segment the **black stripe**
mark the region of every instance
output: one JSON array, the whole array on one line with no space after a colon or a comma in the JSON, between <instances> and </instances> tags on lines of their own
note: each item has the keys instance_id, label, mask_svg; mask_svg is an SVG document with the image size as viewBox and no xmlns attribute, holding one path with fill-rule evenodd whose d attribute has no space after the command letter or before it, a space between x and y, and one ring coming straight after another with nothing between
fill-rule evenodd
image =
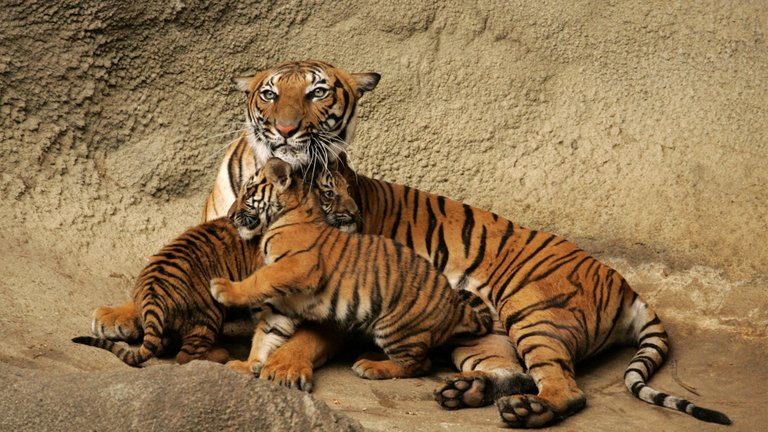
<instances>
[{"instance_id":1,"label":"black stripe","mask_svg":"<svg viewBox=\"0 0 768 432\"><path fill-rule=\"evenodd\" d=\"M660 392L653 397L653 403L660 406L664 406L663 404L665 400L669 395L665 393L661 392Z\"/></svg>"},{"instance_id":2,"label":"black stripe","mask_svg":"<svg viewBox=\"0 0 768 432\"><path fill-rule=\"evenodd\" d=\"M475 223L474 218L474 210L469 206L463 203L464 215L464 223L463 223L461 236L464 247L465 257L468 258L471 244L472 236L472 232Z\"/></svg>"},{"instance_id":3,"label":"black stripe","mask_svg":"<svg viewBox=\"0 0 768 432\"><path fill-rule=\"evenodd\" d=\"M478 253L473 261L470 265L465 271L465 275L469 275L474 272L483 260L485 255L487 232L486 227L482 225L482 229L480 237L480 243L478 249Z\"/></svg>"}]
</instances>

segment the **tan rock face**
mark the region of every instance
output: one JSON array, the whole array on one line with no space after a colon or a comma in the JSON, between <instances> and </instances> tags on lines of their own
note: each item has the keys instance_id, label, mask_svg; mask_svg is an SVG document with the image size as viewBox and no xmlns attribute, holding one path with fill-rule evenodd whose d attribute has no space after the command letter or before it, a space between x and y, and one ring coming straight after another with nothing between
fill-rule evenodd
<instances>
[{"instance_id":1,"label":"tan rock face","mask_svg":"<svg viewBox=\"0 0 768 432\"><path fill-rule=\"evenodd\" d=\"M695 312L713 315L726 310L734 320L766 302L768 195L768 57L765 37L768 9L764 2L687 4L653 1L634 6L605 0L570 6L559 2L425 2L420 6L397 0L372 4L354 1L327 2L307 8L276 1L247 6L238 2L219 2L204 8L140 1L81 6L30 0L16 6L0 5L0 127L0 237L17 304L25 306L25 274L12 250L20 245L40 253L44 268L60 268L78 281L70 297L96 307L95 300L122 299L127 285L109 274L134 276L147 256L189 226L195 224L224 148L243 126L243 99L228 78L289 59L319 58L352 71L378 71L384 76L377 89L364 97L358 110L361 119L350 154L360 172L439 193L493 211L522 224L560 233L597 254L641 262L659 262L679 272L698 265L722 271L721 276L752 289L743 308L735 291L711 293L722 300L719 310L701 299L689 299Z\"/></svg>"}]
</instances>

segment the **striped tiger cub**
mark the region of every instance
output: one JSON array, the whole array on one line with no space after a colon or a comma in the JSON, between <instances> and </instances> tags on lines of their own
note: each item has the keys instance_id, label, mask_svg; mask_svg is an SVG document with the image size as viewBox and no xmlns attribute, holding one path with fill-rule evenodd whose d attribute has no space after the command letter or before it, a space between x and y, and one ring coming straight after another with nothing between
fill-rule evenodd
<instances>
[{"instance_id":1,"label":"striped tiger cub","mask_svg":"<svg viewBox=\"0 0 768 432\"><path fill-rule=\"evenodd\" d=\"M213 346L216 337L222 328L226 312L221 304L213 300L208 290L210 279L223 276L240 281L264 264L256 239L243 240L230 218L219 218L193 227L161 249L159 253L153 256L136 281L132 302L113 308L103 307L96 310L92 330L96 337L86 336L72 338L73 342L98 347L110 351L128 365L138 366L167 349L174 342L181 339L181 347L176 357L176 363L183 364L195 359L205 359L223 363L230 357L226 349ZM354 232L360 220L360 214L347 189L347 184L334 181L333 175L322 172L313 179L320 196L322 212L328 224L348 232ZM141 339L141 346L136 350L109 339L132 341ZM102 321L109 316L111 327Z\"/></svg>"},{"instance_id":2,"label":"striped tiger cub","mask_svg":"<svg viewBox=\"0 0 768 432\"><path fill-rule=\"evenodd\" d=\"M211 281L211 293L215 299L227 306L247 306L256 304L276 313L280 319L267 318L263 327L257 327L252 346L269 347L247 361L256 372L271 351L290 337L302 319L334 322L345 328L359 330L371 336L390 359L378 361L366 356L357 360L352 369L360 376L369 379L382 379L415 376L427 372L431 365L427 354L430 348L441 345L457 334L484 335L492 329L493 320L489 307L478 297L467 291L454 291L446 278L426 260L402 245L384 237L346 233L331 227L324 220L315 191L291 175L290 165L274 157L244 187L229 213L245 240L261 234L261 249L266 265L240 283L217 277Z\"/></svg>"},{"instance_id":3,"label":"striped tiger cub","mask_svg":"<svg viewBox=\"0 0 768 432\"><path fill-rule=\"evenodd\" d=\"M134 310L140 323L139 332L143 337L141 344L137 349L105 339L88 336L76 337L71 341L108 350L128 365L136 367L160 353L173 341L181 339L181 347L176 357L176 363L183 364L195 359L206 359L223 363L229 356L223 348L211 348L223 324L225 311L222 305L213 300L206 288L211 277L226 275L234 279L241 279L254 271L262 263L257 240L243 241L229 218L220 218L195 226L167 245L151 258L136 281L133 294ZM137 334L136 330L130 329L123 334Z\"/></svg>"}]
</instances>

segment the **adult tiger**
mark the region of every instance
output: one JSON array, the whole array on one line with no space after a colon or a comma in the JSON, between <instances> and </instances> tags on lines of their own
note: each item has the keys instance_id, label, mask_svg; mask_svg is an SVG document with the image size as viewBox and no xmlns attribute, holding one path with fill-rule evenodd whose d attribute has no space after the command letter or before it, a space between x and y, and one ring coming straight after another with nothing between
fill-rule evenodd
<instances>
[{"instance_id":1,"label":"adult tiger","mask_svg":"<svg viewBox=\"0 0 768 432\"><path fill-rule=\"evenodd\" d=\"M235 200L243 182L271 157L278 157L295 167L307 169L318 168L314 164L326 166L329 162L337 160L339 154L344 153L353 136L357 120L355 110L357 100L362 94L375 88L380 78L376 73L349 73L325 63L316 61L288 62L258 73L252 77L236 77L232 79L247 96L247 111L248 129L229 148L219 169L215 184L203 208L203 222L224 215Z\"/></svg>"},{"instance_id":2,"label":"adult tiger","mask_svg":"<svg viewBox=\"0 0 768 432\"><path fill-rule=\"evenodd\" d=\"M658 317L629 286L622 276L570 242L555 235L524 228L487 211L470 207L443 197L355 174L347 169L347 177L363 215L363 233L387 236L403 243L431 261L455 287L470 290L485 299L496 310L504 331L466 342L453 351L452 358L460 373L450 378L434 393L440 405L447 409L488 405L495 402L505 423L519 427L537 427L562 419L585 407L586 397L576 384L574 364L595 354L611 345L632 343L640 346L625 372L625 386L643 401L681 411L706 421L727 424L731 421L721 413L698 407L690 402L652 389L645 383L661 365L669 352L669 339ZM298 168L339 156L350 138L357 98L375 87L379 77L375 74L348 74L322 62L290 62L235 81L247 94L249 131L231 147L220 168L214 189L206 203L204 218L220 217L234 200L240 184L270 157L277 156ZM325 331L304 327L269 358L260 375L290 386L311 386L312 370L332 354L336 338ZM294 135L303 137L303 145L291 140ZM317 109L331 103L335 111Z\"/></svg>"}]
</instances>

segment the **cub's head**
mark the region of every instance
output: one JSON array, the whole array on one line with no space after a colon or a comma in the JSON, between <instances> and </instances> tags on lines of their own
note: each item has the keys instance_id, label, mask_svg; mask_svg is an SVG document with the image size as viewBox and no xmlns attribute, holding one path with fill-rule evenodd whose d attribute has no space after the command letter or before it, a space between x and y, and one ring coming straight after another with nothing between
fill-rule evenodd
<instances>
[{"instance_id":1,"label":"cub's head","mask_svg":"<svg viewBox=\"0 0 768 432\"><path fill-rule=\"evenodd\" d=\"M290 164L294 169L314 165L325 167L345 152L354 132L356 122L355 109L358 99L366 92L374 89L381 76L376 73L348 73L321 61L301 61L284 63L251 76L232 78L238 87L247 94L247 139L262 166L270 157L277 157Z\"/></svg>"},{"instance_id":2,"label":"cub's head","mask_svg":"<svg viewBox=\"0 0 768 432\"><path fill-rule=\"evenodd\" d=\"M317 193L321 208L325 216L326 222L330 225L336 227L345 232L356 232L362 228L362 217L358 207L355 201L351 195L350 187L342 173L336 170L321 170L315 177L313 183Z\"/></svg>"},{"instance_id":3,"label":"cub's head","mask_svg":"<svg viewBox=\"0 0 768 432\"><path fill-rule=\"evenodd\" d=\"M244 184L236 200L230 209L228 214L238 229L241 237L247 240L261 234L286 211L300 206L310 193L316 197L319 208L326 223L347 232L353 232L362 227L362 219L358 208L350 194L348 183L339 172L324 171L316 174L312 184L305 184L298 173L293 174L290 165L278 158L271 158L265 164L249 181Z\"/></svg>"},{"instance_id":4,"label":"cub's head","mask_svg":"<svg viewBox=\"0 0 768 432\"><path fill-rule=\"evenodd\" d=\"M296 179L292 178L290 165L276 158L270 158L242 187L235 201L228 211L228 215L233 221L243 239L248 240L257 235L263 234L267 229L282 213L289 206L294 207L297 201L295 191L291 194L291 189L296 189Z\"/></svg>"}]
</instances>

